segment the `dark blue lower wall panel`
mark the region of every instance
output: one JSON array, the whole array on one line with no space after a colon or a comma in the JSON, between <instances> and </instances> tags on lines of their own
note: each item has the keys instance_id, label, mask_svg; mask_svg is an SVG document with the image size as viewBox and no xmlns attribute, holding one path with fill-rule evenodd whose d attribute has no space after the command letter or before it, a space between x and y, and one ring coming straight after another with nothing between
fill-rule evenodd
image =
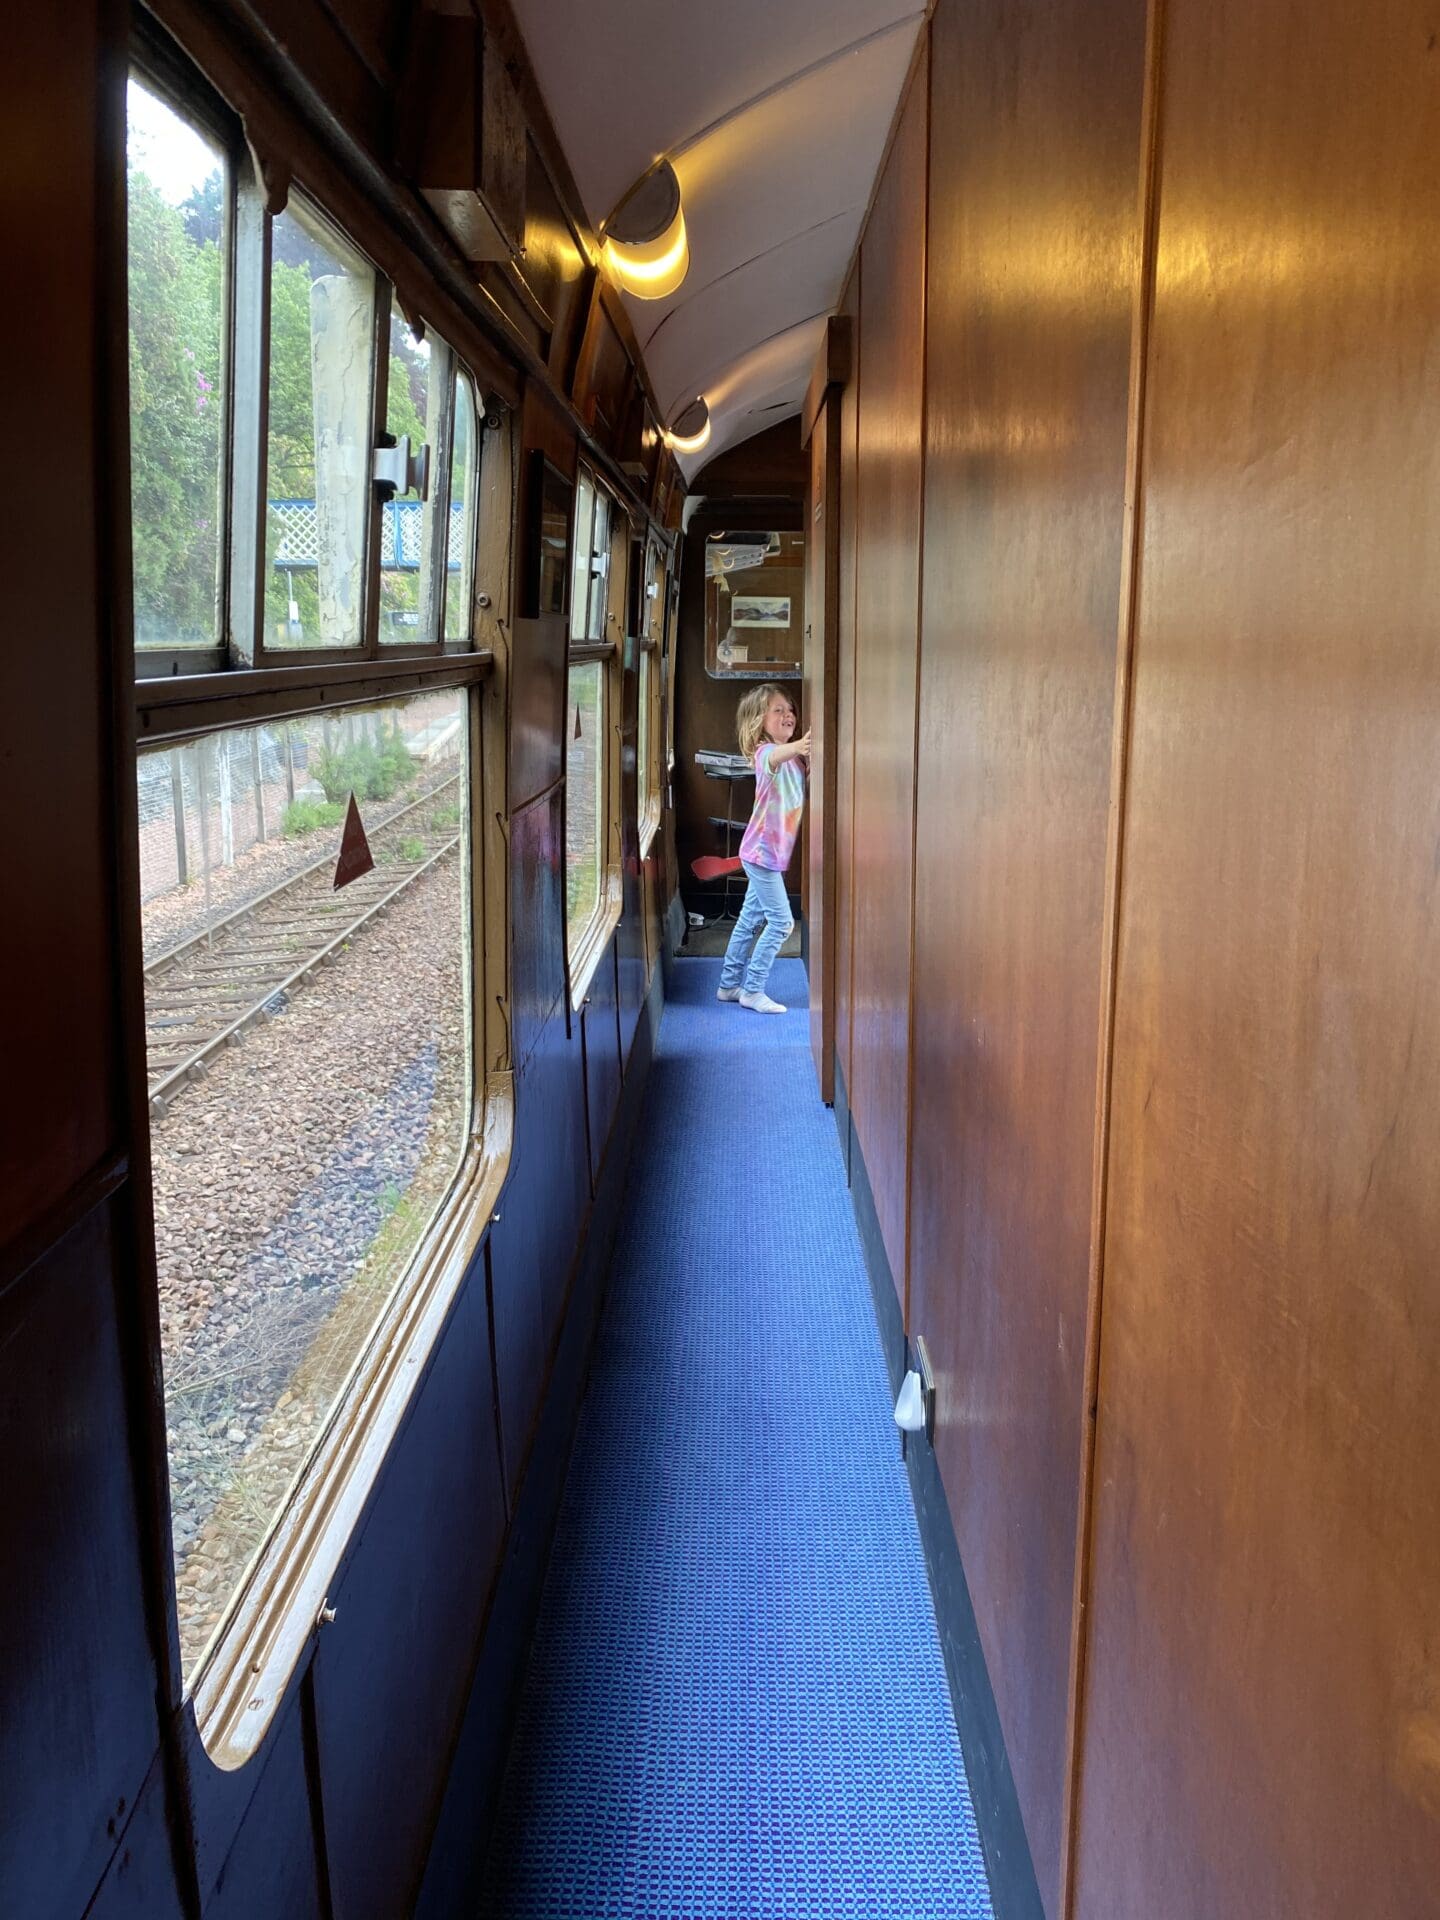
<instances>
[{"instance_id":1,"label":"dark blue lower wall panel","mask_svg":"<svg viewBox=\"0 0 1440 1920\"><path fill-rule=\"evenodd\" d=\"M492 1820L566 1474L622 1202L630 1153L664 1001L661 969L657 967L638 1025L620 1096L614 1130L579 1257L552 1372L525 1473L517 1493L502 1565L491 1602L467 1710L455 1752L414 1920L452 1920L470 1910Z\"/></svg>"},{"instance_id":2,"label":"dark blue lower wall panel","mask_svg":"<svg viewBox=\"0 0 1440 1920\"><path fill-rule=\"evenodd\" d=\"M910 1438L906 1459L956 1717L997 1920L1046 1920L1001 1725L945 1492L931 1445L923 1433ZM851 1124L847 1093L837 1059L834 1113L850 1175L850 1191L869 1274L877 1322L897 1394L909 1356L901 1306L884 1246L863 1154Z\"/></svg>"}]
</instances>

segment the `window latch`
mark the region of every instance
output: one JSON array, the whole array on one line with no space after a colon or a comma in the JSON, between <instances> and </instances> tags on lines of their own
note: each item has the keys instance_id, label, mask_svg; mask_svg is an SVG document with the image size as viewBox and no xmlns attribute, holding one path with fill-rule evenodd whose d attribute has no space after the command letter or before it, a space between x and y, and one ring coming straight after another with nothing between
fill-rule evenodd
<instances>
[{"instance_id":1,"label":"window latch","mask_svg":"<svg viewBox=\"0 0 1440 1920\"><path fill-rule=\"evenodd\" d=\"M423 500L428 499L431 448L425 443L412 450L409 435L403 435L392 444L388 440L374 449L372 475L375 484L385 498L414 491Z\"/></svg>"}]
</instances>

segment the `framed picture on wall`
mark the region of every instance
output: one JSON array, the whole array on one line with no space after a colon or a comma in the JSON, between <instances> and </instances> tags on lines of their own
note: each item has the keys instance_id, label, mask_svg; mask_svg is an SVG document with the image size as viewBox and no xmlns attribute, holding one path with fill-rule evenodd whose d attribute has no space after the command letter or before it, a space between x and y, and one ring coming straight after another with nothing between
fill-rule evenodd
<instances>
[{"instance_id":1,"label":"framed picture on wall","mask_svg":"<svg viewBox=\"0 0 1440 1920\"><path fill-rule=\"evenodd\" d=\"M564 615L567 609L573 484L538 448L527 452L525 537L520 586L520 617L533 619L545 615Z\"/></svg>"},{"instance_id":2,"label":"framed picture on wall","mask_svg":"<svg viewBox=\"0 0 1440 1920\"><path fill-rule=\"evenodd\" d=\"M791 604L789 596L740 595L733 594L731 604L731 624L735 627L770 627L788 631L791 625Z\"/></svg>"}]
</instances>

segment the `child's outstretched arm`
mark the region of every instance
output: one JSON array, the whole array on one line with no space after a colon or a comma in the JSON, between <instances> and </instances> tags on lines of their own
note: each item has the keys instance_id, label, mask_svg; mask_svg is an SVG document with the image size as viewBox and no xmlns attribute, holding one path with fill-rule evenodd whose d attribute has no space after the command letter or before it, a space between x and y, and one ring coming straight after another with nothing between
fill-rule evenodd
<instances>
[{"instance_id":1,"label":"child's outstretched arm","mask_svg":"<svg viewBox=\"0 0 1440 1920\"><path fill-rule=\"evenodd\" d=\"M769 762L772 767L777 766L790 759L801 758L808 760L810 753L810 733L807 729L806 734L786 744L772 744Z\"/></svg>"}]
</instances>

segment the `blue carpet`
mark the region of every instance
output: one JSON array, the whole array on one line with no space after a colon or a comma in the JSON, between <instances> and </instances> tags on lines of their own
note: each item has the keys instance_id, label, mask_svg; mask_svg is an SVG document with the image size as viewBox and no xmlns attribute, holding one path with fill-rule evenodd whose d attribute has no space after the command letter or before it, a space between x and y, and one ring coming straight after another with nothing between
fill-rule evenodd
<instances>
[{"instance_id":1,"label":"blue carpet","mask_svg":"<svg viewBox=\"0 0 1440 1920\"><path fill-rule=\"evenodd\" d=\"M805 976L799 961L777 963L770 990L793 1010L782 1019L715 1002L720 963L691 960L677 966L637 1140L611 1282L575 1445L484 1880L482 1916L535 1920L990 1920L991 1906L869 1291L833 1122L819 1099L808 1047Z\"/></svg>"}]
</instances>

